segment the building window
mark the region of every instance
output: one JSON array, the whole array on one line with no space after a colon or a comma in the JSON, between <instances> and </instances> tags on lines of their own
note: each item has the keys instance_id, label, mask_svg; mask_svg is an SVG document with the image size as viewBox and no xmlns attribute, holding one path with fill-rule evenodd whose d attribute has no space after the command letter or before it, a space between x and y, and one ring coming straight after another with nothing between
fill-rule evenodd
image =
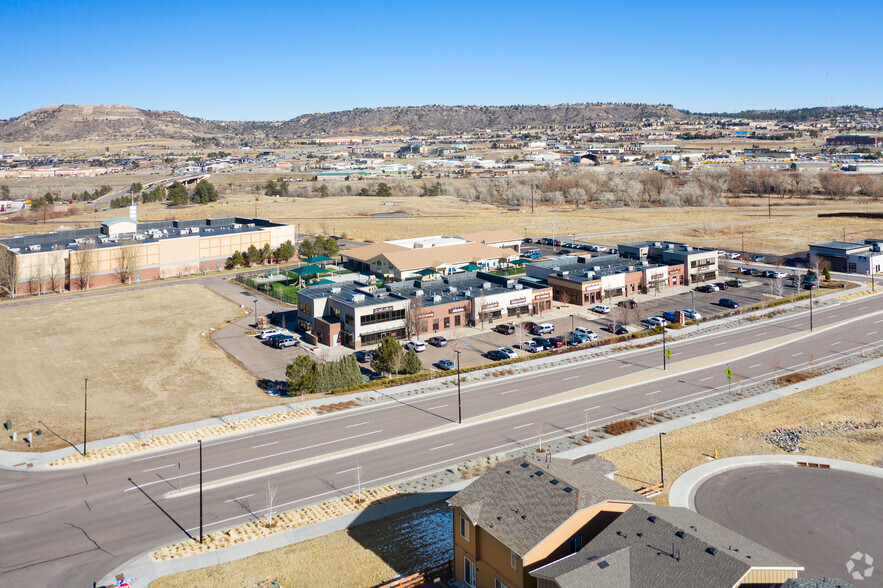
<instances>
[{"instance_id":1,"label":"building window","mask_svg":"<svg viewBox=\"0 0 883 588\"><path fill-rule=\"evenodd\" d=\"M437 319L433 319L433 331L438 331L439 329L439 320Z\"/></svg>"},{"instance_id":2,"label":"building window","mask_svg":"<svg viewBox=\"0 0 883 588\"><path fill-rule=\"evenodd\" d=\"M569 555L577 552L581 549L582 545L582 535L578 535L568 540L568 545Z\"/></svg>"},{"instance_id":3,"label":"building window","mask_svg":"<svg viewBox=\"0 0 883 588\"><path fill-rule=\"evenodd\" d=\"M494 588L507 588L507 586L497 578L495 578L494 584Z\"/></svg>"},{"instance_id":4,"label":"building window","mask_svg":"<svg viewBox=\"0 0 883 588\"><path fill-rule=\"evenodd\" d=\"M518 569L518 556L515 552L510 550L510 565L514 571Z\"/></svg>"},{"instance_id":5,"label":"building window","mask_svg":"<svg viewBox=\"0 0 883 588\"><path fill-rule=\"evenodd\" d=\"M368 325L397 320L403 320L406 314L404 309L399 309L395 310L391 310L371 313L360 317L360 325Z\"/></svg>"},{"instance_id":6,"label":"building window","mask_svg":"<svg viewBox=\"0 0 883 588\"><path fill-rule=\"evenodd\" d=\"M467 558L464 558L464 583L471 588L476 588L476 571L474 562L473 562Z\"/></svg>"},{"instance_id":7,"label":"building window","mask_svg":"<svg viewBox=\"0 0 883 588\"><path fill-rule=\"evenodd\" d=\"M469 529L469 524L465 517L460 516L460 536L468 541L470 540Z\"/></svg>"},{"instance_id":8,"label":"building window","mask_svg":"<svg viewBox=\"0 0 883 588\"><path fill-rule=\"evenodd\" d=\"M449 329L451 325L450 321L450 317L445 317L443 320L444 327L445 329Z\"/></svg>"},{"instance_id":9,"label":"building window","mask_svg":"<svg viewBox=\"0 0 883 588\"><path fill-rule=\"evenodd\" d=\"M354 324L354 319L353 315L347 313L346 315L345 313L345 323L348 325L353 326Z\"/></svg>"},{"instance_id":10,"label":"building window","mask_svg":"<svg viewBox=\"0 0 883 588\"><path fill-rule=\"evenodd\" d=\"M454 316L454 323L455 327L457 327L461 326L461 317L459 314Z\"/></svg>"},{"instance_id":11,"label":"building window","mask_svg":"<svg viewBox=\"0 0 883 588\"><path fill-rule=\"evenodd\" d=\"M310 315L312 315L312 306L304 302L301 302L298 308L300 312Z\"/></svg>"}]
</instances>

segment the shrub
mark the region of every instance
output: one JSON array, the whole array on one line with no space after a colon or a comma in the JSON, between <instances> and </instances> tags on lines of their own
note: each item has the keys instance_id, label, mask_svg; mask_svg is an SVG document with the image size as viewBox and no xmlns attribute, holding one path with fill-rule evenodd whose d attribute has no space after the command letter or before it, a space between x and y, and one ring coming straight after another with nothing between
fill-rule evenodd
<instances>
[{"instance_id":1,"label":"shrub","mask_svg":"<svg viewBox=\"0 0 883 588\"><path fill-rule=\"evenodd\" d=\"M615 436L616 435L620 435L633 430L637 429L640 423L639 419L624 419L619 421L615 421L605 425L604 429L605 433Z\"/></svg>"}]
</instances>

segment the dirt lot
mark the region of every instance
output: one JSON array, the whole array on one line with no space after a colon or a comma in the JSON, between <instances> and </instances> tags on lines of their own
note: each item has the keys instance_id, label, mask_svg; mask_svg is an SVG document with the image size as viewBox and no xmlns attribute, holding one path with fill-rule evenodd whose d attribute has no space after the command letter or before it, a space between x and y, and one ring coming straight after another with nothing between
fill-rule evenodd
<instances>
[{"instance_id":1,"label":"dirt lot","mask_svg":"<svg viewBox=\"0 0 883 588\"><path fill-rule=\"evenodd\" d=\"M780 427L828 427L829 422L849 421L868 422L881 419L883 412L883 398L879 393L883 367L729 415L668 433L663 439L665 475L667 488L679 476L689 469L707 462L717 449L719 458L747 455L786 453L758 436ZM869 430L843 431L803 439L801 444L806 454L878 465L883 465L883 427ZM649 439L604 452L600 455L620 468L615 480L634 489L659 482L658 440L655 436ZM667 505L667 492L656 500Z\"/></svg>"},{"instance_id":2,"label":"dirt lot","mask_svg":"<svg viewBox=\"0 0 883 588\"><path fill-rule=\"evenodd\" d=\"M45 439L33 448L42 451L65 446L65 439L81 443L84 377L88 377L89 439L98 439L230 413L234 407L238 412L280 403L257 388L253 377L224 354L208 337L210 331L242 316L243 309L200 285L177 285L147 290L13 308L0 308L0 357L3 363L3 375L0 379L0 420L11 419L21 439L13 444L6 434L0 440L0 450L27 450L20 435L40 427L46 431Z\"/></svg>"},{"instance_id":3,"label":"dirt lot","mask_svg":"<svg viewBox=\"0 0 883 588\"><path fill-rule=\"evenodd\" d=\"M195 586L268 587L272 585L283 588L302 586L329 587L359 587L372 586L391 579L398 574L406 575L444 562L452 556L451 518L447 506L441 502L294 545L218 566L176 574L158 579L150 584L150 588L172 588Z\"/></svg>"}]
</instances>

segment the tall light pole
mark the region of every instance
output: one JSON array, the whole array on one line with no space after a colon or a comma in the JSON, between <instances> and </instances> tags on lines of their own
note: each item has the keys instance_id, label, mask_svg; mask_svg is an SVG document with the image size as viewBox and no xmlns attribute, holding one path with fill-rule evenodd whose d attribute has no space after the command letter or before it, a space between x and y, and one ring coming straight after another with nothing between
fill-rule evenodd
<instances>
[{"instance_id":1,"label":"tall light pole","mask_svg":"<svg viewBox=\"0 0 883 588\"><path fill-rule=\"evenodd\" d=\"M659 436L659 449L660 469L660 473L661 485L664 489L664 474L663 459L663 455L662 436L667 434L664 432L660 432L658 438Z\"/></svg>"},{"instance_id":2,"label":"tall light pole","mask_svg":"<svg viewBox=\"0 0 883 588\"><path fill-rule=\"evenodd\" d=\"M203 532L203 471L202 448L202 439L198 440L199 446L199 466L200 470L199 479L199 508L200 530L200 543L202 544L204 539Z\"/></svg>"},{"instance_id":3,"label":"tall light pole","mask_svg":"<svg viewBox=\"0 0 883 588\"><path fill-rule=\"evenodd\" d=\"M691 297L691 311L695 316L695 314L694 291L692 290L690 291ZM695 317L690 317L694 318L695 321Z\"/></svg>"},{"instance_id":4,"label":"tall light pole","mask_svg":"<svg viewBox=\"0 0 883 588\"><path fill-rule=\"evenodd\" d=\"M84 457L87 452L87 401L88 381L88 377L84 377L84 431L83 452Z\"/></svg>"},{"instance_id":5,"label":"tall light pole","mask_svg":"<svg viewBox=\"0 0 883 588\"><path fill-rule=\"evenodd\" d=\"M571 333L574 333L575 327L574 318L574 314L572 314L570 315L571 319Z\"/></svg>"},{"instance_id":6,"label":"tall light pole","mask_svg":"<svg viewBox=\"0 0 883 588\"><path fill-rule=\"evenodd\" d=\"M814 330L813 329L813 288L814 284L810 284L810 331Z\"/></svg>"},{"instance_id":7,"label":"tall light pole","mask_svg":"<svg viewBox=\"0 0 883 588\"><path fill-rule=\"evenodd\" d=\"M460 351L455 349L455 353L457 358L457 378L458 400L458 424L462 424L462 410L461 391L460 368Z\"/></svg>"},{"instance_id":8,"label":"tall light pole","mask_svg":"<svg viewBox=\"0 0 883 588\"><path fill-rule=\"evenodd\" d=\"M662 326L662 339L663 361L663 370L667 370L667 364L666 341L666 329L664 323Z\"/></svg>"},{"instance_id":9,"label":"tall light pole","mask_svg":"<svg viewBox=\"0 0 883 588\"><path fill-rule=\"evenodd\" d=\"M255 296L254 305L255 328L258 328L257 304L259 302Z\"/></svg>"}]
</instances>

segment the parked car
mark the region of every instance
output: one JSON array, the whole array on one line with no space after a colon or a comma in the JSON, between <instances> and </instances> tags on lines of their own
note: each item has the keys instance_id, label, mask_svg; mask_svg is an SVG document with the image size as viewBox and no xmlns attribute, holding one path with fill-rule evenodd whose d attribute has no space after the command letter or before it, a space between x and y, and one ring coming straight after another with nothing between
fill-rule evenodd
<instances>
[{"instance_id":1,"label":"parked car","mask_svg":"<svg viewBox=\"0 0 883 588\"><path fill-rule=\"evenodd\" d=\"M776 273L771 270L764 270L761 272L761 276L769 278L773 277L774 273Z\"/></svg>"},{"instance_id":2,"label":"parked car","mask_svg":"<svg viewBox=\"0 0 883 588\"><path fill-rule=\"evenodd\" d=\"M536 326L533 331L533 334L538 335L546 334L550 334L554 333L554 325L550 323L543 323Z\"/></svg>"},{"instance_id":3,"label":"parked car","mask_svg":"<svg viewBox=\"0 0 883 588\"><path fill-rule=\"evenodd\" d=\"M662 318L667 321L669 322L673 322L677 320L675 311L664 311L662 314Z\"/></svg>"},{"instance_id":4,"label":"parked car","mask_svg":"<svg viewBox=\"0 0 883 588\"><path fill-rule=\"evenodd\" d=\"M274 344L275 340L289 336L289 335L284 334L282 333L279 333L268 336L264 341L272 346Z\"/></svg>"},{"instance_id":5,"label":"parked car","mask_svg":"<svg viewBox=\"0 0 883 588\"><path fill-rule=\"evenodd\" d=\"M289 335L290 336L284 336L273 340L272 344L276 349L281 349L298 345L297 341L294 337Z\"/></svg>"},{"instance_id":6,"label":"parked car","mask_svg":"<svg viewBox=\"0 0 883 588\"><path fill-rule=\"evenodd\" d=\"M589 309L596 313L605 314L609 314L611 310L609 306L601 304L597 304L593 306Z\"/></svg>"},{"instance_id":7,"label":"parked car","mask_svg":"<svg viewBox=\"0 0 883 588\"><path fill-rule=\"evenodd\" d=\"M725 307L733 309L739 308L739 304L732 299L724 298L719 299L719 305Z\"/></svg>"},{"instance_id":8,"label":"parked car","mask_svg":"<svg viewBox=\"0 0 883 588\"><path fill-rule=\"evenodd\" d=\"M632 309L637 307L637 303L635 300L631 299L628 299L617 302L617 306L625 308Z\"/></svg>"},{"instance_id":9,"label":"parked car","mask_svg":"<svg viewBox=\"0 0 883 588\"><path fill-rule=\"evenodd\" d=\"M610 332L615 335L624 335L629 334L629 330L624 325L620 325L611 323L605 328Z\"/></svg>"},{"instance_id":10,"label":"parked car","mask_svg":"<svg viewBox=\"0 0 883 588\"><path fill-rule=\"evenodd\" d=\"M515 359L518 357L516 352L512 349L508 347L502 347L498 349L498 350L503 353L510 359Z\"/></svg>"},{"instance_id":11,"label":"parked car","mask_svg":"<svg viewBox=\"0 0 883 588\"><path fill-rule=\"evenodd\" d=\"M743 282L741 280L737 279L733 279L727 281L728 286L736 288L742 287L743 286Z\"/></svg>"},{"instance_id":12,"label":"parked car","mask_svg":"<svg viewBox=\"0 0 883 588\"><path fill-rule=\"evenodd\" d=\"M718 282L714 284L719 290L724 290L728 289L729 285L725 282Z\"/></svg>"},{"instance_id":13,"label":"parked car","mask_svg":"<svg viewBox=\"0 0 883 588\"><path fill-rule=\"evenodd\" d=\"M560 348L560 347L564 346L565 342L564 343L564 338L560 336L554 336L556 337L549 338L549 342L556 348Z\"/></svg>"},{"instance_id":14,"label":"parked car","mask_svg":"<svg viewBox=\"0 0 883 588\"><path fill-rule=\"evenodd\" d=\"M369 362L373 360L376 354L374 350L358 350L354 354L358 362L363 363Z\"/></svg>"},{"instance_id":15,"label":"parked car","mask_svg":"<svg viewBox=\"0 0 883 588\"><path fill-rule=\"evenodd\" d=\"M559 249L557 252L558 255L566 255L571 253L569 249L561 248L563 249Z\"/></svg>"},{"instance_id":16,"label":"parked car","mask_svg":"<svg viewBox=\"0 0 883 588\"><path fill-rule=\"evenodd\" d=\"M527 351L531 353L535 353L543 350L543 347L535 341L531 340L523 343L521 347L522 350Z\"/></svg>"},{"instance_id":17,"label":"parked car","mask_svg":"<svg viewBox=\"0 0 883 588\"><path fill-rule=\"evenodd\" d=\"M272 328L268 329L265 329L260 332L257 337L258 339L265 340L274 335L281 335L283 334L279 329Z\"/></svg>"},{"instance_id":18,"label":"parked car","mask_svg":"<svg viewBox=\"0 0 883 588\"><path fill-rule=\"evenodd\" d=\"M739 274L746 275L752 275L752 271L751 268L743 267L741 267L737 270Z\"/></svg>"},{"instance_id":19,"label":"parked car","mask_svg":"<svg viewBox=\"0 0 883 588\"><path fill-rule=\"evenodd\" d=\"M424 342L417 340L412 341L408 341L403 347L407 350L413 349L416 352L422 352L426 350L426 346Z\"/></svg>"},{"instance_id":20,"label":"parked car","mask_svg":"<svg viewBox=\"0 0 883 588\"><path fill-rule=\"evenodd\" d=\"M508 355L504 353L498 349L494 349L489 351L485 354L487 358L493 361L501 361L509 359Z\"/></svg>"},{"instance_id":21,"label":"parked car","mask_svg":"<svg viewBox=\"0 0 883 588\"><path fill-rule=\"evenodd\" d=\"M663 317L659 316L652 316L644 319L641 321L650 326L664 326L668 324L668 323Z\"/></svg>"},{"instance_id":22,"label":"parked car","mask_svg":"<svg viewBox=\"0 0 883 588\"><path fill-rule=\"evenodd\" d=\"M432 345L438 347L442 347L446 346L448 342L446 338L442 336L434 336L427 339L427 342Z\"/></svg>"},{"instance_id":23,"label":"parked car","mask_svg":"<svg viewBox=\"0 0 883 588\"><path fill-rule=\"evenodd\" d=\"M686 317L693 320L701 319L702 315L698 312L692 309L683 309L682 311L685 316Z\"/></svg>"},{"instance_id":24,"label":"parked car","mask_svg":"<svg viewBox=\"0 0 883 588\"><path fill-rule=\"evenodd\" d=\"M531 238L524 238L523 240L522 238L522 243L533 243L533 239Z\"/></svg>"},{"instance_id":25,"label":"parked car","mask_svg":"<svg viewBox=\"0 0 883 588\"><path fill-rule=\"evenodd\" d=\"M587 328L581 327L576 327L574 330L574 334L576 334L586 338L589 341L597 340L600 337L592 330Z\"/></svg>"},{"instance_id":26,"label":"parked car","mask_svg":"<svg viewBox=\"0 0 883 588\"><path fill-rule=\"evenodd\" d=\"M579 345L585 343L589 341L588 337L579 333L574 332L569 334L566 340L567 344L571 346Z\"/></svg>"},{"instance_id":27,"label":"parked car","mask_svg":"<svg viewBox=\"0 0 883 588\"><path fill-rule=\"evenodd\" d=\"M515 330L515 326L510 323L504 324L496 325L494 329L497 332L506 335L510 335L514 334Z\"/></svg>"},{"instance_id":28,"label":"parked car","mask_svg":"<svg viewBox=\"0 0 883 588\"><path fill-rule=\"evenodd\" d=\"M532 321L527 321L522 324L522 325L525 330L530 333L533 333L534 329L538 328L538 324Z\"/></svg>"},{"instance_id":29,"label":"parked car","mask_svg":"<svg viewBox=\"0 0 883 588\"><path fill-rule=\"evenodd\" d=\"M535 337L531 340L543 349L541 350L550 350L554 348L554 345L547 339L540 337Z\"/></svg>"},{"instance_id":30,"label":"parked car","mask_svg":"<svg viewBox=\"0 0 883 588\"><path fill-rule=\"evenodd\" d=\"M788 277L788 274L784 272L774 271L773 270L770 277L776 279L784 279Z\"/></svg>"},{"instance_id":31,"label":"parked car","mask_svg":"<svg viewBox=\"0 0 883 588\"><path fill-rule=\"evenodd\" d=\"M704 293L709 293L717 291L717 287L711 284L704 284L706 285L697 286L696 291Z\"/></svg>"},{"instance_id":32,"label":"parked car","mask_svg":"<svg viewBox=\"0 0 883 588\"><path fill-rule=\"evenodd\" d=\"M755 262L762 263L766 260L765 259L764 255L757 254L759 255L755 255L750 259Z\"/></svg>"},{"instance_id":33,"label":"parked car","mask_svg":"<svg viewBox=\"0 0 883 588\"><path fill-rule=\"evenodd\" d=\"M440 369L445 371L449 371L455 369L455 365L453 361L448 359L443 359L436 362L436 366Z\"/></svg>"}]
</instances>

